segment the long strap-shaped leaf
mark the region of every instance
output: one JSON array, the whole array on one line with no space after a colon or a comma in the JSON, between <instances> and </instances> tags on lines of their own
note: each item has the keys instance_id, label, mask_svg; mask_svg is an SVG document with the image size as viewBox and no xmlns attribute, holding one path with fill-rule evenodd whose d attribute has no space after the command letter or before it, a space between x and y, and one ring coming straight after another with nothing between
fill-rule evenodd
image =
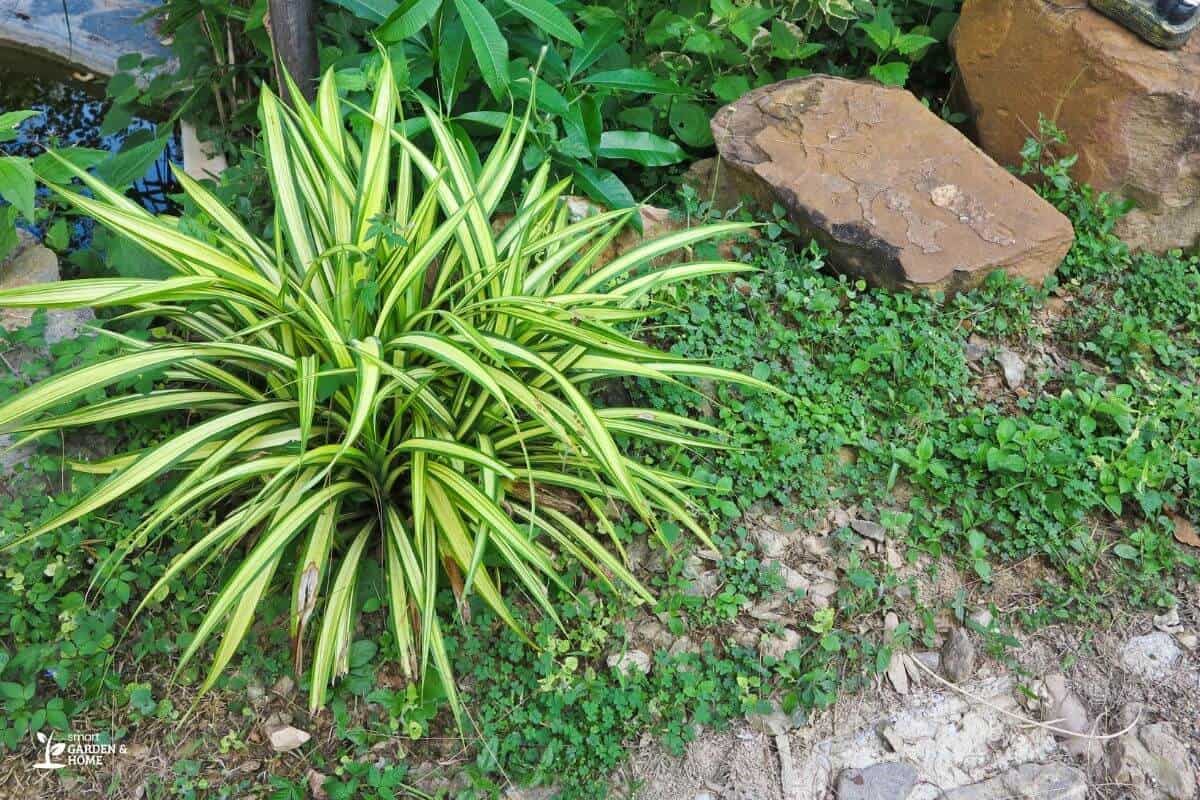
<instances>
[{"instance_id":1,"label":"long strap-shaped leaf","mask_svg":"<svg viewBox=\"0 0 1200 800\"><path fill-rule=\"evenodd\" d=\"M229 344L217 345L200 343L189 345L160 347L114 358L108 361L79 368L48 379L23 391L0 407L0 432L10 430L15 423L40 412L54 408L81 394L108 386L130 376L186 361L225 357L239 357L279 364L282 357L277 353L250 346Z\"/></svg>"},{"instance_id":2,"label":"long strap-shaped leaf","mask_svg":"<svg viewBox=\"0 0 1200 800\"><path fill-rule=\"evenodd\" d=\"M221 416L196 426L160 445L136 461L129 467L106 481L90 494L50 521L0 548L0 552L39 537L98 509L126 494L167 469L178 460L211 438L236 431L243 425L258 419L294 409L294 402L274 402L256 405Z\"/></svg>"}]
</instances>

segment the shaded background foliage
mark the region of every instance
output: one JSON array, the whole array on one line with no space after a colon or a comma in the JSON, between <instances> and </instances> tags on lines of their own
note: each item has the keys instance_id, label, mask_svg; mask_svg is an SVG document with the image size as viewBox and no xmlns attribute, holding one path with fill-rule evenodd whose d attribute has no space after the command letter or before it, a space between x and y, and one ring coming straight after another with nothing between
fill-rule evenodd
<instances>
[{"instance_id":1,"label":"shaded background foliage","mask_svg":"<svg viewBox=\"0 0 1200 800\"><path fill-rule=\"evenodd\" d=\"M319 4L318 49L322 69L332 69L349 100L362 106L382 60L374 42L388 49L397 82L412 97L425 96L454 118L454 130L468 152L484 158L506 113L530 99L529 69L539 70L537 126L524 158L527 172L549 158L560 175L574 175L577 189L610 206L627 206L656 190L685 162L713 151L708 121L716 108L757 86L814 72L873 77L885 83L908 86L943 110L951 73L947 43L961 0L753 0L686 0L680 3L610 0L589 4L568 0L339 0ZM254 129L257 86L271 78L270 37L263 23L267 2L171 0L158 12L180 66L172 74L131 62L108 86L117 122L147 107L173 107L176 115L198 121L235 161L255 158L247 149L248 133ZM262 199L253 170L238 170L231 179L229 197Z\"/></svg>"}]
</instances>

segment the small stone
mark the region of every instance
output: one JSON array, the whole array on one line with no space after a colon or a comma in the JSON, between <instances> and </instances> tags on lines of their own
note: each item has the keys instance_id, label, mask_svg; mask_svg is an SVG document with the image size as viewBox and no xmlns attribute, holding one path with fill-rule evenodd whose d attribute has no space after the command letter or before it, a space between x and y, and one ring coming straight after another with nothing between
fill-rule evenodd
<instances>
[{"instance_id":1,"label":"small stone","mask_svg":"<svg viewBox=\"0 0 1200 800\"><path fill-rule=\"evenodd\" d=\"M692 800L715 800L713 795L707 792L703 792L693 796Z\"/></svg>"},{"instance_id":2,"label":"small stone","mask_svg":"<svg viewBox=\"0 0 1200 800\"><path fill-rule=\"evenodd\" d=\"M962 683L970 679L976 669L976 656L975 647L969 635L962 628L953 628L949 633L941 651L941 663L943 671L948 679L955 683Z\"/></svg>"},{"instance_id":3,"label":"small stone","mask_svg":"<svg viewBox=\"0 0 1200 800\"><path fill-rule=\"evenodd\" d=\"M893 632L897 630L899 626L899 619L895 612L890 611L886 613L884 620L884 629L888 632Z\"/></svg>"},{"instance_id":4,"label":"small stone","mask_svg":"<svg viewBox=\"0 0 1200 800\"><path fill-rule=\"evenodd\" d=\"M283 725L269 729L268 735L272 748L277 752L287 752L297 749L311 739L311 734L289 725Z\"/></svg>"},{"instance_id":5,"label":"small stone","mask_svg":"<svg viewBox=\"0 0 1200 800\"><path fill-rule=\"evenodd\" d=\"M1044 679L1047 701L1044 707L1043 721L1057 728L1073 732L1082 736L1063 736L1065 748L1074 756L1089 761L1099 761L1102 755L1100 743L1096 740L1088 737L1093 731L1086 708L1078 696L1069 689L1065 676L1058 674L1051 674Z\"/></svg>"},{"instance_id":6,"label":"small stone","mask_svg":"<svg viewBox=\"0 0 1200 800\"><path fill-rule=\"evenodd\" d=\"M1177 605L1162 614L1154 616L1153 621L1154 626L1157 630L1170 633L1177 632L1181 627L1181 623L1178 608Z\"/></svg>"},{"instance_id":7,"label":"small stone","mask_svg":"<svg viewBox=\"0 0 1200 800\"><path fill-rule=\"evenodd\" d=\"M939 653L935 651L920 651L912 654L913 659L919 662L931 671L937 673L940 669L941 661L941 657Z\"/></svg>"},{"instance_id":8,"label":"small stone","mask_svg":"<svg viewBox=\"0 0 1200 800\"><path fill-rule=\"evenodd\" d=\"M905 654L903 660L904 666L910 685L915 687L923 685L924 681L928 677L921 668L921 666L915 658L910 654Z\"/></svg>"},{"instance_id":9,"label":"small stone","mask_svg":"<svg viewBox=\"0 0 1200 800\"><path fill-rule=\"evenodd\" d=\"M279 678L271 688L272 693L279 697L286 698L290 697L295 691L295 684L293 678L285 674Z\"/></svg>"},{"instance_id":10,"label":"small stone","mask_svg":"<svg viewBox=\"0 0 1200 800\"><path fill-rule=\"evenodd\" d=\"M968 362L973 363L982 361L986 356L988 352L988 343L979 337L972 335L964 345L964 356Z\"/></svg>"},{"instance_id":11,"label":"small stone","mask_svg":"<svg viewBox=\"0 0 1200 800\"><path fill-rule=\"evenodd\" d=\"M625 549L626 563L629 569L633 571L638 571L643 567L649 555L649 546L645 539L640 538L635 540Z\"/></svg>"},{"instance_id":12,"label":"small stone","mask_svg":"<svg viewBox=\"0 0 1200 800\"><path fill-rule=\"evenodd\" d=\"M514 787L509 787L503 796L503 800L550 800L561 795L560 789L556 786L531 787L522 788ZM463 789L468 788L464 785Z\"/></svg>"},{"instance_id":13,"label":"small stone","mask_svg":"<svg viewBox=\"0 0 1200 800\"><path fill-rule=\"evenodd\" d=\"M980 608L973 612L968 617L969 620L977 625L983 630L987 630L991 627L993 620L992 612L987 608Z\"/></svg>"},{"instance_id":14,"label":"small stone","mask_svg":"<svg viewBox=\"0 0 1200 800\"><path fill-rule=\"evenodd\" d=\"M1195 633L1189 632L1184 632L1177 635L1177 640L1182 647L1190 651L1195 650L1200 646L1200 638Z\"/></svg>"},{"instance_id":15,"label":"small stone","mask_svg":"<svg viewBox=\"0 0 1200 800\"><path fill-rule=\"evenodd\" d=\"M6 260L0 259L0 289L5 290L40 284L56 282L60 279L58 260L54 252L39 244L23 239L24 245ZM34 311L27 309L6 309L0 309L0 328L15 330L29 325Z\"/></svg>"},{"instance_id":16,"label":"small stone","mask_svg":"<svg viewBox=\"0 0 1200 800\"><path fill-rule=\"evenodd\" d=\"M646 675L651 671L651 657L642 650L633 649L618 653L613 653L607 657L607 666L623 674L629 674L633 671Z\"/></svg>"},{"instance_id":17,"label":"small stone","mask_svg":"<svg viewBox=\"0 0 1200 800\"><path fill-rule=\"evenodd\" d=\"M776 610L779 604L778 599L771 600L752 606L748 609L747 614L753 619L763 622L778 622L783 619L783 615Z\"/></svg>"},{"instance_id":18,"label":"small stone","mask_svg":"<svg viewBox=\"0 0 1200 800\"><path fill-rule=\"evenodd\" d=\"M1188 746L1181 741L1173 727L1164 722L1144 726L1135 732L1131 732L1111 742L1109 746L1108 761L1110 779L1128 790L1131 796L1137 800L1192 800L1196 794L1197 776L1191 765ZM1137 717L1137 707L1131 704L1122 709L1120 718L1127 721Z\"/></svg>"},{"instance_id":19,"label":"small stone","mask_svg":"<svg viewBox=\"0 0 1200 800\"><path fill-rule=\"evenodd\" d=\"M692 640L687 636L682 636L674 641L669 647L668 652L670 656L675 657L685 653L696 654L700 653L700 647Z\"/></svg>"},{"instance_id":20,"label":"small stone","mask_svg":"<svg viewBox=\"0 0 1200 800\"><path fill-rule=\"evenodd\" d=\"M864 769L844 769L839 776L837 786L837 800L906 800L917 783L918 773L911 765L901 762L887 762L873 765Z\"/></svg>"},{"instance_id":21,"label":"small stone","mask_svg":"<svg viewBox=\"0 0 1200 800\"><path fill-rule=\"evenodd\" d=\"M184 171L196 181L208 179L219 181L220 177L229 166L222 148L212 142L200 138L195 124L181 119L180 126L180 142L182 151Z\"/></svg>"},{"instance_id":22,"label":"small stone","mask_svg":"<svg viewBox=\"0 0 1200 800\"><path fill-rule=\"evenodd\" d=\"M799 648L803 642L801 635L795 630L784 627L781 636L777 637L767 632L762 633L758 642L759 654L764 657L771 657L781 662L788 653Z\"/></svg>"},{"instance_id":23,"label":"small stone","mask_svg":"<svg viewBox=\"0 0 1200 800\"><path fill-rule=\"evenodd\" d=\"M655 646L668 646L675 639L666 627L656 619L650 618L638 625L636 629L636 633L638 638Z\"/></svg>"},{"instance_id":24,"label":"small stone","mask_svg":"<svg viewBox=\"0 0 1200 800\"><path fill-rule=\"evenodd\" d=\"M1026 365L1019 355L1004 347L996 354L996 360L1002 368L1006 383L1010 389L1017 389L1022 385L1025 379Z\"/></svg>"},{"instance_id":25,"label":"small stone","mask_svg":"<svg viewBox=\"0 0 1200 800\"><path fill-rule=\"evenodd\" d=\"M1170 635L1161 631L1129 639L1120 656L1122 666L1128 671L1146 680L1158 680L1170 674L1181 656L1181 649Z\"/></svg>"},{"instance_id":26,"label":"small stone","mask_svg":"<svg viewBox=\"0 0 1200 800\"><path fill-rule=\"evenodd\" d=\"M827 556L831 553L832 548L828 536L806 536L802 542L803 549L810 555L819 558Z\"/></svg>"},{"instance_id":27,"label":"small stone","mask_svg":"<svg viewBox=\"0 0 1200 800\"><path fill-rule=\"evenodd\" d=\"M251 682L246 687L246 692L247 698L251 705L256 707L265 702L266 696L266 692L262 685L256 682Z\"/></svg>"},{"instance_id":28,"label":"small stone","mask_svg":"<svg viewBox=\"0 0 1200 800\"><path fill-rule=\"evenodd\" d=\"M719 570L704 570L693 577L689 575L690 581L683 591L686 595L694 597L710 597L717 593L720 586L720 575Z\"/></svg>"},{"instance_id":29,"label":"small stone","mask_svg":"<svg viewBox=\"0 0 1200 800\"><path fill-rule=\"evenodd\" d=\"M1019 766L989 780L948 790L940 796L940 800L1051 800L1083 800L1087 798L1088 786L1085 774L1079 769L1058 763L1044 764L1031 763Z\"/></svg>"},{"instance_id":30,"label":"small stone","mask_svg":"<svg viewBox=\"0 0 1200 800\"><path fill-rule=\"evenodd\" d=\"M830 598L837 594L838 588L838 584L836 580L831 578L824 577L811 584L809 591L810 597L814 599L819 598Z\"/></svg>"},{"instance_id":31,"label":"small stone","mask_svg":"<svg viewBox=\"0 0 1200 800\"><path fill-rule=\"evenodd\" d=\"M871 521L859 519L851 520L851 528L863 537L879 542L884 542L886 539L886 529L881 525Z\"/></svg>"},{"instance_id":32,"label":"small stone","mask_svg":"<svg viewBox=\"0 0 1200 800\"><path fill-rule=\"evenodd\" d=\"M894 652L888 666L886 673L889 682L897 693L901 695L907 695L909 691L909 684L908 673L905 664L905 655L902 653Z\"/></svg>"},{"instance_id":33,"label":"small stone","mask_svg":"<svg viewBox=\"0 0 1200 800\"><path fill-rule=\"evenodd\" d=\"M126 746L124 753L129 759L137 761L146 759L149 755L151 751L147 745L140 743L134 743Z\"/></svg>"},{"instance_id":34,"label":"small stone","mask_svg":"<svg viewBox=\"0 0 1200 800\"><path fill-rule=\"evenodd\" d=\"M729 637L739 646L746 649L752 649L757 645L761 637L759 632L756 629L739 625L733 631Z\"/></svg>"},{"instance_id":35,"label":"small stone","mask_svg":"<svg viewBox=\"0 0 1200 800\"><path fill-rule=\"evenodd\" d=\"M785 565L781 565L779 569L780 575L786 588L791 592L806 591L808 587L808 582L802 574L795 570Z\"/></svg>"},{"instance_id":36,"label":"small stone","mask_svg":"<svg viewBox=\"0 0 1200 800\"><path fill-rule=\"evenodd\" d=\"M774 736L784 735L795 726L793 719L779 709L766 714L753 714L747 715L746 720L750 728L759 733Z\"/></svg>"},{"instance_id":37,"label":"small stone","mask_svg":"<svg viewBox=\"0 0 1200 800\"><path fill-rule=\"evenodd\" d=\"M787 539L780 531L767 527L761 527L755 533L755 537L765 558L781 558L787 550Z\"/></svg>"}]
</instances>

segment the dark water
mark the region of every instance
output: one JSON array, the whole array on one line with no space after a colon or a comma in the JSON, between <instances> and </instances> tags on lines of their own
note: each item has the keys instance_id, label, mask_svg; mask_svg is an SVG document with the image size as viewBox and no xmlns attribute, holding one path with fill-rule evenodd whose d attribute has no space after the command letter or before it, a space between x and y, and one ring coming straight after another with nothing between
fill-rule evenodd
<instances>
[{"instance_id":1,"label":"dark water","mask_svg":"<svg viewBox=\"0 0 1200 800\"><path fill-rule=\"evenodd\" d=\"M25 121L21 126L17 140L0 144L0 154L36 157L49 145L93 148L117 153L125 146L132 146L153 139L156 133L156 123L143 119L134 119L128 126L116 133L103 133L100 128L110 104L103 96L103 86L78 81L63 67L30 59L26 54L0 53L0 113L22 109L40 111L41 115ZM173 134L164 151L143 176L135 181L127 194L153 212L175 211L175 205L168 196L179 189L170 175L169 164L181 162L182 153L177 136ZM73 244L86 245L88 237L86 228L77 231L84 241L76 240ZM47 190L39 188L39 196L44 197Z\"/></svg>"}]
</instances>

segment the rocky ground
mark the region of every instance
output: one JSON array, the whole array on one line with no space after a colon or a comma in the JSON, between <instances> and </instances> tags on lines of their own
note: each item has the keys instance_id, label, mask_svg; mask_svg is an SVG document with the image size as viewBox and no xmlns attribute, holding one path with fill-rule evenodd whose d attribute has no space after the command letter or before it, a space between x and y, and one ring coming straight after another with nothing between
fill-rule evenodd
<instances>
[{"instance_id":1,"label":"rocky ground","mask_svg":"<svg viewBox=\"0 0 1200 800\"><path fill-rule=\"evenodd\" d=\"M1192 604L1157 617L1131 617L1105 631L1082 626L1054 627L1026 636L999 661L984 652L984 637L954 624L947 615L938 620L940 649L899 653L873 690L847 697L808 721L777 713L748 719L729 730L703 734L677 760L648 737L635 751L627 769L614 780L614 796L661 800L996 800L1007 798L1189 800L1197 796L1197 766L1200 761L1200 650L1197 646L1199 591L1191 589ZM780 535L769 514L759 519L759 539L765 550L779 559L790 586L806 588L811 606L825 605L837 584L827 542L820 534L792 540ZM1018 608L1040 577L1032 562L998 577L988 598L1001 612ZM925 603L934 605L951 597L967 584L950 565L941 565L939 582L920 586ZM877 525L851 517L851 526L863 536L863 546L905 568ZM807 609L778 604L749 612L793 626ZM784 651L795 630L785 626L783 637L758 636L761 653ZM969 616L981 629L997 631L1001 623L981 607ZM900 620L892 613L869 624L894 628ZM644 636L667 636L650 621L638 631ZM746 629L732 635L748 639L754 634ZM828 524L844 522L838 510ZM676 639L672 646L694 646Z\"/></svg>"}]
</instances>

